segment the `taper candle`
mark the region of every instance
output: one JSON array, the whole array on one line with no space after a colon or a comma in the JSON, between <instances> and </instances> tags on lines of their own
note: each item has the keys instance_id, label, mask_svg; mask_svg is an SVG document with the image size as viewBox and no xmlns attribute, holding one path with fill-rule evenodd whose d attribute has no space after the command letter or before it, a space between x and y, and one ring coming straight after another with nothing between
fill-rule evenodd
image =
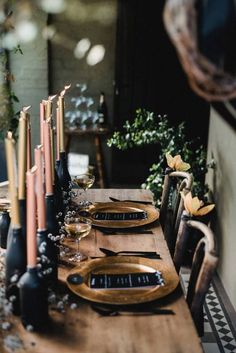
<instances>
[{"instance_id":1,"label":"taper candle","mask_svg":"<svg viewBox=\"0 0 236 353\"><path fill-rule=\"evenodd\" d=\"M44 150L45 168L46 194L53 194L53 186L52 177L51 158L51 151L50 132L50 123L47 119L47 121L44 121Z\"/></svg>"},{"instance_id":2,"label":"taper candle","mask_svg":"<svg viewBox=\"0 0 236 353\"><path fill-rule=\"evenodd\" d=\"M56 111L56 159L57 161L60 160L60 118L59 109L57 106Z\"/></svg>"},{"instance_id":3,"label":"taper candle","mask_svg":"<svg viewBox=\"0 0 236 353\"><path fill-rule=\"evenodd\" d=\"M18 145L19 143L18 150L18 182L19 180L18 194L19 200L24 200L26 195L25 196L26 189L25 182L26 164L26 160L27 140L27 119L25 111L21 111L19 121L19 140Z\"/></svg>"},{"instance_id":4,"label":"taper candle","mask_svg":"<svg viewBox=\"0 0 236 353\"><path fill-rule=\"evenodd\" d=\"M35 159L35 164L37 168L36 175L36 192L37 210L38 226L38 230L45 230L46 228L46 224L45 203L45 198L44 181L43 160L42 146L38 145L35 149L34 151Z\"/></svg>"},{"instance_id":5,"label":"taper candle","mask_svg":"<svg viewBox=\"0 0 236 353\"><path fill-rule=\"evenodd\" d=\"M37 256L36 223L36 199L35 190L36 174L37 168L35 165L33 168L28 171L27 171L26 175L27 187L27 266L30 267L35 267L37 264Z\"/></svg>"},{"instance_id":6,"label":"taper candle","mask_svg":"<svg viewBox=\"0 0 236 353\"><path fill-rule=\"evenodd\" d=\"M30 170L32 165L31 147L31 131L30 116L31 115L27 114L27 123L28 121L27 126L27 170Z\"/></svg>"},{"instance_id":7,"label":"taper candle","mask_svg":"<svg viewBox=\"0 0 236 353\"><path fill-rule=\"evenodd\" d=\"M52 116L51 117L49 120L50 122L50 134L51 150L51 160L52 176L53 183L54 185L55 177L55 151L54 134L54 128Z\"/></svg>"},{"instance_id":8,"label":"taper candle","mask_svg":"<svg viewBox=\"0 0 236 353\"><path fill-rule=\"evenodd\" d=\"M59 111L60 121L59 127L60 127L59 133L60 135L60 152L65 152L65 143L64 126L64 108L65 104L64 100L64 96L66 92L71 86L71 84L64 86L64 89L60 94L58 98L58 107Z\"/></svg>"},{"instance_id":9,"label":"taper candle","mask_svg":"<svg viewBox=\"0 0 236 353\"><path fill-rule=\"evenodd\" d=\"M12 133L10 132L9 131L5 140L6 157L7 167L7 171L9 183L8 187L9 189L10 198L11 202L11 224L13 229L16 228L20 228L20 221L19 206L17 188L17 172L16 161L15 146L15 142L12 137Z\"/></svg>"},{"instance_id":10,"label":"taper candle","mask_svg":"<svg viewBox=\"0 0 236 353\"><path fill-rule=\"evenodd\" d=\"M64 129L64 96L62 96L60 95L58 99L58 105L60 121L59 125L60 129L59 131L60 141L60 152L64 152L65 150L65 146Z\"/></svg>"},{"instance_id":11,"label":"taper candle","mask_svg":"<svg viewBox=\"0 0 236 353\"><path fill-rule=\"evenodd\" d=\"M49 96L47 101L46 102L46 119L50 118L52 115L52 103L55 98L58 95L52 95L54 96Z\"/></svg>"},{"instance_id":12,"label":"taper candle","mask_svg":"<svg viewBox=\"0 0 236 353\"><path fill-rule=\"evenodd\" d=\"M44 126L43 128L43 123L45 119L45 107L43 101L40 104L40 142L42 146L43 144L43 132Z\"/></svg>"}]
</instances>

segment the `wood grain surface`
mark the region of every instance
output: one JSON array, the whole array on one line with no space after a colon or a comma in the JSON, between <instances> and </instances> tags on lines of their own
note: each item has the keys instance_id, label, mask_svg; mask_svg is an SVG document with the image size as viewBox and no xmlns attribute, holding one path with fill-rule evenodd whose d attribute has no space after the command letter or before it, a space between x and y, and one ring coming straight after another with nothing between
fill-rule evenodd
<instances>
[{"instance_id":1,"label":"wood grain surface","mask_svg":"<svg viewBox=\"0 0 236 353\"><path fill-rule=\"evenodd\" d=\"M10 332L3 332L3 338L10 334L15 334L21 339L21 347L14 352L21 353L122 353L203 353L200 341L195 329L191 316L180 286L167 296L155 301L155 307L168 308L174 310L174 315L128 316L101 316L91 309L91 303L71 293L65 284L65 280L72 267L61 264L59 271L60 282L56 291L62 297L69 292L69 304L65 305L64 313L57 309L56 304L50 304L50 311L51 325L42 333L27 332L22 326L19 318L12 316L11 321L13 326ZM175 271L159 222L148 226L147 229L152 229L152 234L123 234L114 235L104 234L98 229L93 229L88 237L81 240L81 250L89 256L103 256L98 247L108 248L115 251L124 250L138 250L157 251L165 262ZM95 201L109 201L109 195L120 199L145 200L152 200L152 193L144 190L98 189L90 189L88 193L88 199ZM1 353L13 352L2 343L0 349ZM70 309L71 304L77 305L77 309Z\"/></svg>"}]
</instances>

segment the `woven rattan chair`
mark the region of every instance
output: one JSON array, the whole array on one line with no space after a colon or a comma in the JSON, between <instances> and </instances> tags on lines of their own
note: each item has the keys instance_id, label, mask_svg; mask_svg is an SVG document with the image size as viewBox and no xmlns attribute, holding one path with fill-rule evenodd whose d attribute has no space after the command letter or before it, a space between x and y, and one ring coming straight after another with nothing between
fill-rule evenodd
<instances>
[{"instance_id":1,"label":"woven rattan chair","mask_svg":"<svg viewBox=\"0 0 236 353\"><path fill-rule=\"evenodd\" d=\"M187 193L191 190L193 182L193 178L191 174L187 172L173 171L167 167L165 174L162 196L161 202L160 213L160 222L170 251L172 255L174 251L176 239L181 217L184 207L180 192Z\"/></svg>"},{"instance_id":2,"label":"woven rattan chair","mask_svg":"<svg viewBox=\"0 0 236 353\"><path fill-rule=\"evenodd\" d=\"M183 262L186 248L187 237L191 236L191 229L199 230L202 236L198 242L194 253L186 299L188 304L199 335L202 336L204 332L203 305L205 300L205 297L209 288L214 272L218 262L218 258L216 255L216 249L214 235L210 228L202 222L198 221L190 220L188 214L184 211L180 224L173 261L178 272Z\"/></svg>"}]
</instances>

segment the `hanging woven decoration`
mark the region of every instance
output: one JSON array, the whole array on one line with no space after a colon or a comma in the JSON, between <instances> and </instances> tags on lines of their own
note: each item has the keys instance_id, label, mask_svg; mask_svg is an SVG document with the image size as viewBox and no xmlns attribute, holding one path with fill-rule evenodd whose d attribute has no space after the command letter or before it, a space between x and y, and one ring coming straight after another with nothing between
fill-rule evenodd
<instances>
[{"instance_id":1,"label":"hanging woven decoration","mask_svg":"<svg viewBox=\"0 0 236 353\"><path fill-rule=\"evenodd\" d=\"M195 7L196 0L167 0L164 11L164 23L171 40L175 47L183 67L188 77L191 88L199 95L208 101L223 101L236 98L236 78L227 73L212 63L204 56L200 52L197 41L197 15Z\"/></svg>"}]
</instances>

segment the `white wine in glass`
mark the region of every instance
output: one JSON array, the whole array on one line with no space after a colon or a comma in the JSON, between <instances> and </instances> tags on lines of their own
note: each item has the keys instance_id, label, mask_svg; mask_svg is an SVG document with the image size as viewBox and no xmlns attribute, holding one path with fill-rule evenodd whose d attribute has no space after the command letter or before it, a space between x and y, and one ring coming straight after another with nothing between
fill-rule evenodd
<instances>
[{"instance_id":1,"label":"white wine in glass","mask_svg":"<svg viewBox=\"0 0 236 353\"><path fill-rule=\"evenodd\" d=\"M73 180L73 182L85 191L89 188L94 184L95 178L92 174L83 174L76 176Z\"/></svg>"},{"instance_id":2,"label":"white wine in glass","mask_svg":"<svg viewBox=\"0 0 236 353\"><path fill-rule=\"evenodd\" d=\"M87 256L83 254L79 251L79 248L80 240L85 237L89 234L92 226L92 224L91 220L83 217L71 217L66 219L65 220L65 229L70 238L75 240L77 244L77 250L75 254L71 257L69 259L70 261L75 262L79 262L87 258Z\"/></svg>"},{"instance_id":3,"label":"white wine in glass","mask_svg":"<svg viewBox=\"0 0 236 353\"><path fill-rule=\"evenodd\" d=\"M84 191L84 195L87 195L86 194L86 191L94 184L95 178L95 177L93 174L89 173L83 173L85 174L81 174L74 177L72 182L74 183L72 184L79 186ZM80 208L88 208L92 203L87 200L86 201L86 196L83 197L85 197L85 199L80 201L79 204Z\"/></svg>"}]
</instances>

